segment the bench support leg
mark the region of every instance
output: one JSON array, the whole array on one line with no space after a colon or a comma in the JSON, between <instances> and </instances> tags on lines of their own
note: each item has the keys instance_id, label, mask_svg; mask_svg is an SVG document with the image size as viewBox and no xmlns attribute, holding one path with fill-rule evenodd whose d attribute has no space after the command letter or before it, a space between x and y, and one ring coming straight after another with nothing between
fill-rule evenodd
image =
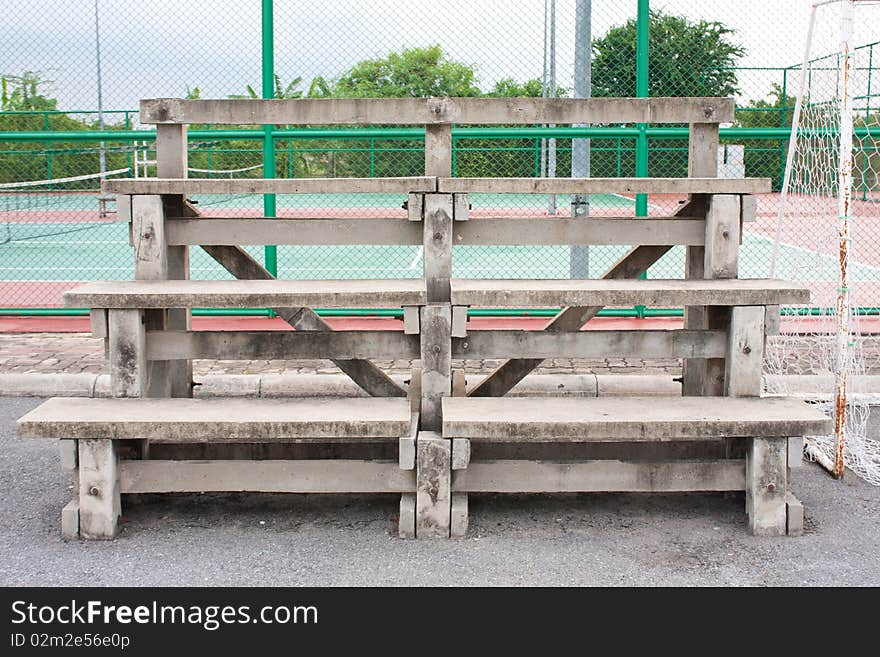
<instances>
[{"instance_id":1,"label":"bench support leg","mask_svg":"<svg viewBox=\"0 0 880 657\"><path fill-rule=\"evenodd\" d=\"M451 505L451 441L443 438L437 432L421 431L417 437L416 516L416 537L421 538L450 538Z\"/></svg>"},{"instance_id":2,"label":"bench support leg","mask_svg":"<svg viewBox=\"0 0 880 657\"><path fill-rule=\"evenodd\" d=\"M118 519L121 513L121 503L118 476L118 459L115 442L111 440L79 440L79 527L81 538L94 539L112 539L117 535Z\"/></svg>"},{"instance_id":3,"label":"bench support leg","mask_svg":"<svg viewBox=\"0 0 880 657\"><path fill-rule=\"evenodd\" d=\"M767 536L782 536L787 534L787 441L783 438L753 438L746 460L746 505L750 530L754 535Z\"/></svg>"},{"instance_id":4,"label":"bench support leg","mask_svg":"<svg viewBox=\"0 0 880 657\"><path fill-rule=\"evenodd\" d=\"M399 523L398 532L400 538L416 538L416 493L403 493L401 496L399 514Z\"/></svg>"}]
</instances>

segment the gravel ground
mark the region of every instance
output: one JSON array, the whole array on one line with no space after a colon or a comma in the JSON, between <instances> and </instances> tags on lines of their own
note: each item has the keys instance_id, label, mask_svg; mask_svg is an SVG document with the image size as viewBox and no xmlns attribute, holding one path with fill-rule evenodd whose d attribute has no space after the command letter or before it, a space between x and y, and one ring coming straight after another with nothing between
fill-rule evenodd
<instances>
[{"instance_id":1,"label":"gravel ground","mask_svg":"<svg viewBox=\"0 0 880 657\"><path fill-rule=\"evenodd\" d=\"M121 535L112 542L64 542L59 535L59 512L70 496L70 477L60 470L55 442L17 439L14 421L40 400L0 398L0 481L6 482L4 521L0 526L0 585L268 585L880 585L880 490L851 476L835 483L815 465L795 469L794 490L807 507L806 534L799 538L754 538L747 533L742 495L704 494L674 495L624 495L484 496L471 498L471 529L466 539L443 541L403 541L394 536L398 500L389 496L261 495L221 494L126 497Z\"/></svg>"}]
</instances>

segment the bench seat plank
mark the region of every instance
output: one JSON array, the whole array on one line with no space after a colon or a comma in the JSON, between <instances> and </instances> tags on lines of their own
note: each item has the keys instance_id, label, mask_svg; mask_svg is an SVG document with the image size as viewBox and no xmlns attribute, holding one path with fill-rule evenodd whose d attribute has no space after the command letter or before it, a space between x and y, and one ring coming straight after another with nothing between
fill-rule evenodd
<instances>
[{"instance_id":1,"label":"bench seat plank","mask_svg":"<svg viewBox=\"0 0 880 657\"><path fill-rule=\"evenodd\" d=\"M446 397L443 401L443 436L449 438L460 437L479 442L533 442L556 441L585 442L700 440L751 436L778 437L828 434L832 431L832 421L819 410L802 401L789 398L671 397L531 398Z\"/></svg>"},{"instance_id":2,"label":"bench seat plank","mask_svg":"<svg viewBox=\"0 0 880 657\"><path fill-rule=\"evenodd\" d=\"M129 440L148 439L154 442L295 442L303 440L398 438L409 434L412 418L409 400L402 398L213 399L52 398L25 415L18 421L18 433L23 437L74 439L112 439Z\"/></svg>"},{"instance_id":3,"label":"bench seat plank","mask_svg":"<svg viewBox=\"0 0 880 657\"><path fill-rule=\"evenodd\" d=\"M185 308L202 307L225 308L302 307L358 307L381 308L425 304L428 297L423 279L362 279L358 280L233 280L99 281L87 283L64 293L64 302L67 307L146 309L155 308Z\"/></svg>"},{"instance_id":4,"label":"bench seat plank","mask_svg":"<svg viewBox=\"0 0 880 657\"><path fill-rule=\"evenodd\" d=\"M462 305L492 307L550 307L625 306L642 305L668 307L685 306L721 306L803 304L809 302L810 289L800 284L774 279L691 280L631 279L621 280L611 279L589 280L553 279L535 280L492 279L452 279L451 284L451 300L453 305Z\"/></svg>"},{"instance_id":5,"label":"bench seat plank","mask_svg":"<svg viewBox=\"0 0 880 657\"><path fill-rule=\"evenodd\" d=\"M771 178L693 178L438 178L438 192L445 193L581 194L622 194L626 195L639 193L652 194L750 194L770 193L771 189Z\"/></svg>"},{"instance_id":6,"label":"bench seat plank","mask_svg":"<svg viewBox=\"0 0 880 657\"><path fill-rule=\"evenodd\" d=\"M437 178L424 176L414 177L339 178L185 178L115 178L102 181L102 192L107 193L135 195L159 195L164 194L187 195L210 194L264 194L268 193L287 194L371 193L394 194L406 194L414 192L435 192Z\"/></svg>"}]
</instances>

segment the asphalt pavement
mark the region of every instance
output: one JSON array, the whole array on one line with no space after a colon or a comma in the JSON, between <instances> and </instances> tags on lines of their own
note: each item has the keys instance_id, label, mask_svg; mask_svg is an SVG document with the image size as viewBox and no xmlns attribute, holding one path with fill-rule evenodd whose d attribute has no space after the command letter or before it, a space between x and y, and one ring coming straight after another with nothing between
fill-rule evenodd
<instances>
[{"instance_id":1,"label":"asphalt pavement","mask_svg":"<svg viewBox=\"0 0 880 657\"><path fill-rule=\"evenodd\" d=\"M4 486L0 532L0 585L193 586L197 585L312 586L373 585L880 585L880 490L850 475L838 483L813 464L794 469L794 490L806 507L806 534L798 538L756 538L747 533L743 495L723 494L649 495L609 494L471 496L471 525L467 538L444 541L399 540L395 535L398 500L393 496L338 495L210 494L126 496L119 538L110 542L63 541L60 536L60 510L71 497L71 476L60 469L56 441L16 438L15 420L41 401L29 398L0 398L0 480Z\"/></svg>"}]
</instances>

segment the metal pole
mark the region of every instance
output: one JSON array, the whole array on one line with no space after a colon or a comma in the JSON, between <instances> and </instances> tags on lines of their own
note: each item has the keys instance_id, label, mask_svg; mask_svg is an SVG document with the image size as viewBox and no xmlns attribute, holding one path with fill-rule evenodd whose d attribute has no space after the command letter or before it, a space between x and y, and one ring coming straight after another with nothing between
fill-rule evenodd
<instances>
[{"instance_id":1,"label":"metal pole","mask_svg":"<svg viewBox=\"0 0 880 657\"><path fill-rule=\"evenodd\" d=\"M850 291L848 285L848 255L851 242L849 224L852 195L853 133L853 109L852 74L853 56L850 45L853 29L854 0L844 0L841 4L841 56L839 60L841 83L840 107L838 218L839 280L836 308L837 316L837 334L835 360L835 416L834 420L835 442L834 477L843 478L845 470L844 455L846 438L847 372L849 365L849 344L851 329Z\"/></svg>"},{"instance_id":2,"label":"metal pole","mask_svg":"<svg viewBox=\"0 0 880 657\"><path fill-rule=\"evenodd\" d=\"M542 85L541 94L545 99L548 95L547 91L548 87L548 16L549 0L544 0L543 31L543 56ZM547 139L542 136L540 148L540 177L545 177L547 169L546 167L547 161Z\"/></svg>"},{"instance_id":3,"label":"metal pole","mask_svg":"<svg viewBox=\"0 0 880 657\"><path fill-rule=\"evenodd\" d=\"M99 5L99 0L95 0L94 4L95 22L95 39L96 61L97 93L98 116L99 130L103 131L105 127L103 109L102 78L100 40ZM106 162L105 142L101 141L99 145L99 170L102 175L107 171Z\"/></svg>"},{"instance_id":4,"label":"metal pole","mask_svg":"<svg viewBox=\"0 0 880 657\"><path fill-rule=\"evenodd\" d=\"M555 98L557 94L556 77L556 0L550 0L550 20L549 85L548 94L551 98ZM551 137L548 141L547 168L547 177L552 178L556 178L556 137ZM555 215L557 207L555 194L548 197L548 214ZM549 127L553 128L556 125L552 123Z\"/></svg>"},{"instance_id":5,"label":"metal pole","mask_svg":"<svg viewBox=\"0 0 880 657\"><path fill-rule=\"evenodd\" d=\"M577 0L575 12L575 50L574 73L574 96L578 98L591 98L591 0ZM571 178L590 177L590 140L582 138L572 139ZM570 252L570 278L575 279L589 279L589 246L572 246ZM589 195L581 194L573 196L571 207L572 217L585 218L589 216Z\"/></svg>"},{"instance_id":6,"label":"metal pole","mask_svg":"<svg viewBox=\"0 0 880 657\"><path fill-rule=\"evenodd\" d=\"M262 0L262 98L267 99L273 99L275 94L274 83L274 33L273 0ZM263 153L263 169L265 178L276 178L276 167L275 146L272 125L264 125ZM264 247L265 267L273 276L277 276L277 246L268 245ZM276 216L276 194L265 194L263 199L264 209L264 214L267 218Z\"/></svg>"},{"instance_id":7,"label":"metal pole","mask_svg":"<svg viewBox=\"0 0 880 657\"><path fill-rule=\"evenodd\" d=\"M649 94L649 52L650 18L649 0L638 0L637 21L636 66L636 96L647 98ZM635 177L648 177L648 149L647 124L641 123L637 126L639 131L636 140ZM648 202L646 194L637 194L635 201L635 215L639 217L648 216ZM639 317L644 316L645 306L636 306L636 310ZM647 279L647 271L638 278Z\"/></svg>"}]
</instances>

